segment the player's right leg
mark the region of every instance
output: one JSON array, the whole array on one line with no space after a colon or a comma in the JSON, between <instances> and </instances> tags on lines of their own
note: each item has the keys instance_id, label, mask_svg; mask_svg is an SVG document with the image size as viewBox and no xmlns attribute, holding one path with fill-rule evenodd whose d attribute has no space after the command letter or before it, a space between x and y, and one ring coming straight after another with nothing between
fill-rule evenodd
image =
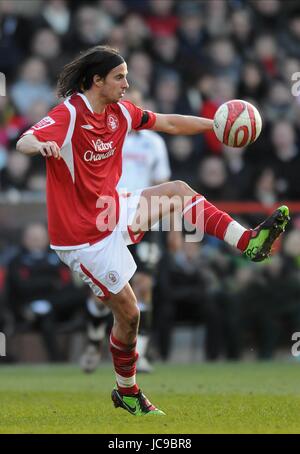
<instances>
[{"instance_id":1,"label":"player's right leg","mask_svg":"<svg viewBox=\"0 0 300 454\"><path fill-rule=\"evenodd\" d=\"M214 236L241 250L245 255L253 261L261 261L267 258L270 254L273 245L275 241L285 229L289 219L289 210L287 206L282 206L275 210L272 215L261 224L254 229L246 229L238 223L230 216L206 200L204 196L197 193L185 183L181 181L172 181L148 188L142 191L139 206L130 228L132 232L136 233L149 230L151 226L172 212L176 212L181 213L183 218L196 227L197 230L202 234L206 233Z\"/></svg>"}]
</instances>

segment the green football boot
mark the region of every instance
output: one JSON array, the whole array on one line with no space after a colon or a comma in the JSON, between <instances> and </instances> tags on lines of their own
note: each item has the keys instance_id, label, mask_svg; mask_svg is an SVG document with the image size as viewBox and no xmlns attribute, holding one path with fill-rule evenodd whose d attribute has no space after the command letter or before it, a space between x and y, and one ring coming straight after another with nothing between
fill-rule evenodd
<instances>
[{"instance_id":1,"label":"green football boot","mask_svg":"<svg viewBox=\"0 0 300 454\"><path fill-rule=\"evenodd\" d=\"M243 253L251 260L255 262L259 262L264 260L270 256L271 250L273 245L275 241L285 230L286 226L290 220L289 213L289 208L283 205L274 211L271 216L270 216L258 226L252 230L252 235L247 247Z\"/></svg>"},{"instance_id":2,"label":"green football boot","mask_svg":"<svg viewBox=\"0 0 300 454\"><path fill-rule=\"evenodd\" d=\"M124 409L134 416L155 415L165 415L165 413L154 406L149 401L140 389L138 394L130 395L122 395L116 388L112 392L111 397L115 407L117 408L119 407Z\"/></svg>"}]
</instances>

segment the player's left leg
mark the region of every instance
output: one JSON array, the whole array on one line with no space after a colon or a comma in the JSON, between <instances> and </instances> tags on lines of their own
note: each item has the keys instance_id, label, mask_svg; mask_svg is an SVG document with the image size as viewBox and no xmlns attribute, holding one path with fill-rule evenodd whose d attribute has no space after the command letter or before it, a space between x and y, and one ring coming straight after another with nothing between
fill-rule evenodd
<instances>
[{"instance_id":1,"label":"player's left leg","mask_svg":"<svg viewBox=\"0 0 300 454\"><path fill-rule=\"evenodd\" d=\"M111 334L110 341L110 348L112 355L116 376L117 387L112 391L111 396L115 407L119 407L136 416L153 415L164 415L165 413L154 406L146 397L136 383L136 363L138 356L136 348L136 340L139 322L139 311L136 299L131 287L128 282L121 291L116 294L111 294L109 298L105 302L112 311L114 316L114 323Z\"/></svg>"},{"instance_id":2,"label":"player's left leg","mask_svg":"<svg viewBox=\"0 0 300 454\"><path fill-rule=\"evenodd\" d=\"M117 228L108 237L93 245L76 250L66 251L56 251L61 260L80 276L83 281L89 285L95 295L101 299L112 312L114 321L110 339L110 345L116 377L117 386L112 393L112 398L115 406L123 408L135 416L152 415L164 415L164 413L149 402L136 383L136 363L138 356L136 349L136 339L138 331L140 314L136 299L131 287L128 282L136 270L136 265L123 236L124 228ZM126 216L119 216L127 224Z\"/></svg>"},{"instance_id":3,"label":"player's left leg","mask_svg":"<svg viewBox=\"0 0 300 454\"><path fill-rule=\"evenodd\" d=\"M183 218L193 225L202 233L206 233L214 236L241 250L249 258L254 261L261 261L269 256L274 242L284 230L289 220L289 210L287 206L282 206L275 210L271 216L267 218L264 222L254 229L246 229L238 223L230 216L216 207L206 200L204 196L197 193L185 183L178 180L148 188L142 191L139 205L133 221L130 227L133 232L136 233L149 230L151 226L173 211L182 213Z\"/></svg>"}]
</instances>

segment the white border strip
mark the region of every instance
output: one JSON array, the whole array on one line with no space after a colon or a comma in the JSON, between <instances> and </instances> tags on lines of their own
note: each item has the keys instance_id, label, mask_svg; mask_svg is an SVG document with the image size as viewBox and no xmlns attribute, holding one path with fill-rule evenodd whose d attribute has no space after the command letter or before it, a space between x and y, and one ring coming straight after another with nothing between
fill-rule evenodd
<instances>
[{"instance_id":1,"label":"white border strip","mask_svg":"<svg viewBox=\"0 0 300 454\"><path fill-rule=\"evenodd\" d=\"M79 245L65 246L58 246L50 244L50 248L54 250L64 250L68 251L78 249L82 249L90 246L90 243L86 243L84 244Z\"/></svg>"},{"instance_id":2,"label":"white border strip","mask_svg":"<svg viewBox=\"0 0 300 454\"><path fill-rule=\"evenodd\" d=\"M132 127L132 121L131 116L128 110L122 103L118 103L118 104L121 109L121 110L127 121L128 126L127 129L127 134L131 131Z\"/></svg>"},{"instance_id":3,"label":"white border strip","mask_svg":"<svg viewBox=\"0 0 300 454\"><path fill-rule=\"evenodd\" d=\"M69 101L70 98L67 98L64 103L70 114L70 121L68 130L65 139L61 148L61 155L65 162L70 172L72 179L73 183L75 183L75 179L74 160L72 144L72 138L74 130L76 118L76 109Z\"/></svg>"},{"instance_id":4,"label":"white border strip","mask_svg":"<svg viewBox=\"0 0 300 454\"><path fill-rule=\"evenodd\" d=\"M182 216L184 216L186 213L188 211L194 206L204 200L205 200L205 197L200 197L202 198L199 198L194 202L186 207L185 208L182 212Z\"/></svg>"},{"instance_id":5,"label":"white border strip","mask_svg":"<svg viewBox=\"0 0 300 454\"><path fill-rule=\"evenodd\" d=\"M84 94L77 92L77 96L78 94L83 100L89 110L93 113L94 113L90 103L88 99Z\"/></svg>"}]
</instances>

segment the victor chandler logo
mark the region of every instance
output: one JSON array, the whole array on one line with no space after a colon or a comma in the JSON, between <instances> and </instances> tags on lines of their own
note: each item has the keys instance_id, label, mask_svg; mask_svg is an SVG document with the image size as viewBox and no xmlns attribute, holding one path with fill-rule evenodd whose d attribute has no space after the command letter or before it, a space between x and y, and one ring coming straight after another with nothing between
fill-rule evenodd
<instances>
[{"instance_id":1,"label":"victor chandler logo","mask_svg":"<svg viewBox=\"0 0 300 454\"><path fill-rule=\"evenodd\" d=\"M108 158L113 155L115 151L115 147L113 147L113 141L105 142L104 142L99 139L95 140L92 140L93 146L95 151L89 150L87 150L84 154L84 160L87 162L93 162L102 160Z\"/></svg>"}]
</instances>

